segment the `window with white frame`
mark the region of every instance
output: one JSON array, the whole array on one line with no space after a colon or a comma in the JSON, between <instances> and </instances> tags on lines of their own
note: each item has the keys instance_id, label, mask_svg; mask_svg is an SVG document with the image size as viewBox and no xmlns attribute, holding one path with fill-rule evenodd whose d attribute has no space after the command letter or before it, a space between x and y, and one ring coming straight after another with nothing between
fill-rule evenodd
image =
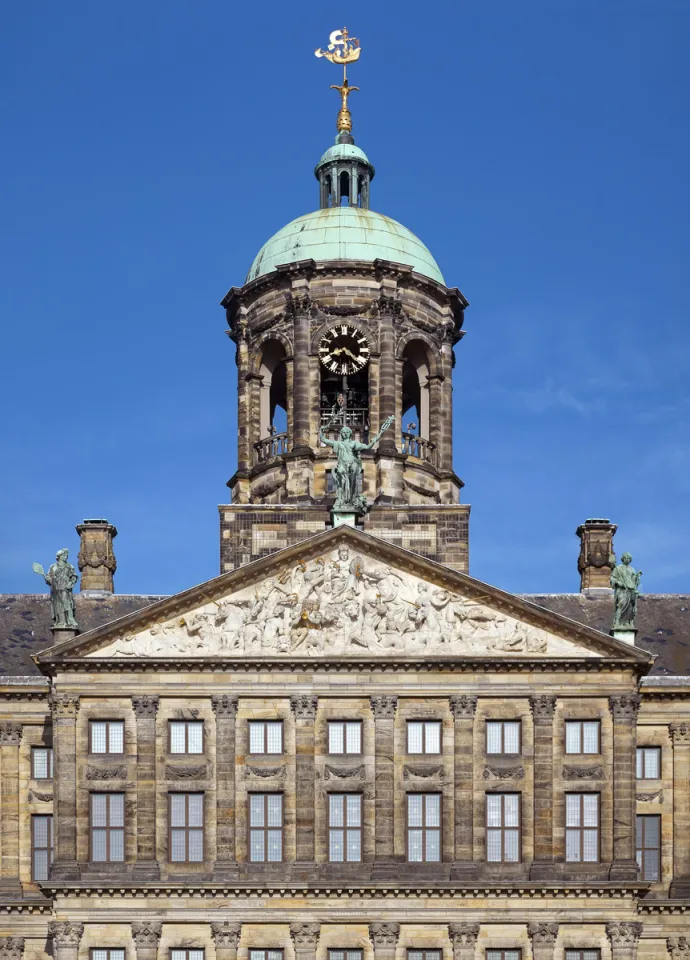
<instances>
[{"instance_id":1,"label":"window with white frame","mask_svg":"<svg viewBox=\"0 0 690 960\"><path fill-rule=\"evenodd\" d=\"M407 797L407 846L408 862L439 862L441 858L441 795L437 793L409 793Z\"/></svg>"},{"instance_id":2,"label":"window with white frame","mask_svg":"<svg viewBox=\"0 0 690 960\"><path fill-rule=\"evenodd\" d=\"M204 856L204 794L199 792L175 792L169 794L169 840L170 862L176 863L195 862L203 862Z\"/></svg>"},{"instance_id":3,"label":"window with white frame","mask_svg":"<svg viewBox=\"0 0 690 960\"><path fill-rule=\"evenodd\" d=\"M283 949L249 949L249 960L283 960Z\"/></svg>"},{"instance_id":4,"label":"window with white frame","mask_svg":"<svg viewBox=\"0 0 690 960\"><path fill-rule=\"evenodd\" d=\"M89 749L91 754L109 754L122 755L124 751L124 720L111 720L101 721L92 720L89 725L90 743Z\"/></svg>"},{"instance_id":5,"label":"window with white frame","mask_svg":"<svg viewBox=\"0 0 690 960\"><path fill-rule=\"evenodd\" d=\"M171 948L169 951L169 960L204 960L205 953L203 949L175 948Z\"/></svg>"},{"instance_id":6,"label":"window with white frame","mask_svg":"<svg viewBox=\"0 0 690 960\"><path fill-rule=\"evenodd\" d=\"M283 754L283 721L249 721L249 754Z\"/></svg>"},{"instance_id":7,"label":"window with white frame","mask_svg":"<svg viewBox=\"0 0 690 960\"><path fill-rule=\"evenodd\" d=\"M433 754L437 755L441 753L441 721L427 720L422 721L410 720L407 724L407 754Z\"/></svg>"},{"instance_id":8,"label":"window with white frame","mask_svg":"<svg viewBox=\"0 0 690 960\"><path fill-rule=\"evenodd\" d=\"M168 726L168 749L170 754L198 755L204 753L204 726L203 721L184 721L170 720Z\"/></svg>"},{"instance_id":9,"label":"window with white frame","mask_svg":"<svg viewBox=\"0 0 690 960\"><path fill-rule=\"evenodd\" d=\"M249 795L249 814L250 838L249 849L251 862L280 862L283 858L283 795L279 793L254 793Z\"/></svg>"},{"instance_id":10,"label":"window with white frame","mask_svg":"<svg viewBox=\"0 0 690 960\"><path fill-rule=\"evenodd\" d=\"M51 866L53 862L54 847L53 828L53 815L33 815L31 821L32 880L43 881L48 880Z\"/></svg>"},{"instance_id":11,"label":"window with white frame","mask_svg":"<svg viewBox=\"0 0 690 960\"><path fill-rule=\"evenodd\" d=\"M594 755L600 753L600 720L573 720L565 722L565 744L566 754Z\"/></svg>"},{"instance_id":12,"label":"window with white frame","mask_svg":"<svg viewBox=\"0 0 690 960\"><path fill-rule=\"evenodd\" d=\"M521 960L522 952L520 949L486 949L486 960Z\"/></svg>"},{"instance_id":13,"label":"window with white frame","mask_svg":"<svg viewBox=\"0 0 690 960\"><path fill-rule=\"evenodd\" d=\"M637 779L659 779L661 776L661 748L657 746L648 747L645 746L636 748L636 775Z\"/></svg>"},{"instance_id":14,"label":"window with white frame","mask_svg":"<svg viewBox=\"0 0 690 960\"><path fill-rule=\"evenodd\" d=\"M600 960L601 953L599 949L594 949L589 948L585 949L566 949L565 954L565 960Z\"/></svg>"},{"instance_id":15,"label":"window with white frame","mask_svg":"<svg viewBox=\"0 0 690 960\"><path fill-rule=\"evenodd\" d=\"M32 779L41 780L53 780L53 747L33 746L31 752Z\"/></svg>"},{"instance_id":16,"label":"window with white frame","mask_svg":"<svg viewBox=\"0 0 690 960\"><path fill-rule=\"evenodd\" d=\"M339 793L328 795L329 831L329 861L334 862L357 862L362 860L362 795L353 793L344 794Z\"/></svg>"},{"instance_id":17,"label":"window with white frame","mask_svg":"<svg viewBox=\"0 0 690 960\"><path fill-rule=\"evenodd\" d=\"M597 862L599 858L599 850L600 798L598 793L567 793L566 798L566 862Z\"/></svg>"},{"instance_id":18,"label":"window with white frame","mask_svg":"<svg viewBox=\"0 0 690 960\"><path fill-rule=\"evenodd\" d=\"M517 793L486 793L486 858L488 862L519 862L520 858L521 802L521 795Z\"/></svg>"},{"instance_id":19,"label":"window with white frame","mask_svg":"<svg viewBox=\"0 0 690 960\"><path fill-rule=\"evenodd\" d=\"M486 753L492 755L519 755L521 751L521 722L517 720L486 720Z\"/></svg>"},{"instance_id":20,"label":"window with white frame","mask_svg":"<svg viewBox=\"0 0 690 960\"><path fill-rule=\"evenodd\" d=\"M362 721L342 721L336 720L328 722L328 754L339 754L362 755Z\"/></svg>"},{"instance_id":21,"label":"window with white frame","mask_svg":"<svg viewBox=\"0 0 690 960\"><path fill-rule=\"evenodd\" d=\"M124 793L99 792L90 794L90 822L91 862L124 862L124 805L125 797Z\"/></svg>"},{"instance_id":22,"label":"window with white frame","mask_svg":"<svg viewBox=\"0 0 690 960\"><path fill-rule=\"evenodd\" d=\"M91 948L89 952L90 960L125 960L125 950L122 948Z\"/></svg>"}]
</instances>

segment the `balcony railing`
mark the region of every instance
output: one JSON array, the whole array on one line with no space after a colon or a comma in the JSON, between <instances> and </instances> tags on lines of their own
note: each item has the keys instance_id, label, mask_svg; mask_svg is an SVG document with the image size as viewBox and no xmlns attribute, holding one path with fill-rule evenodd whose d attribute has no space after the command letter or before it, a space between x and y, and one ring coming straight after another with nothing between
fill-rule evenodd
<instances>
[{"instance_id":1,"label":"balcony railing","mask_svg":"<svg viewBox=\"0 0 690 960\"><path fill-rule=\"evenodd\" d=\"M256 461L260 463L281 455L287 453L289 448L288 441L288 435L286 431L285 433L277 433L262 439L254 444L254 448L256 456Z\"/></svg>"},{"instance_id":2,"label":"balcony railing","mask_svg":"<svg viewBox=\"0 0 690 960\"><path fill-rule=\"evenodd\" d=\"M423 460L434 466L436 465L436 445L430 441L416 435L410 433L402 432L402 450L403 454Z\"/></svg>"}]
</instances>

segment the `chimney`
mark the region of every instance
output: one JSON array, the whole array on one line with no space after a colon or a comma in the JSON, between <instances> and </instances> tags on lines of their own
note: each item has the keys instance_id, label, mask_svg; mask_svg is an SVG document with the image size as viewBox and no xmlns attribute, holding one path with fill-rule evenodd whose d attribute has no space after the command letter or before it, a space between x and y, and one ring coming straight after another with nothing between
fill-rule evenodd
<instances>
[{"instance_id":1,"label":"chimney","mask_svg":"<svg viewBox=\"0 0 690 960\"><path fill-rule=\"evenodd\" d=\"M113 576L117 565L113 550L113 541L117 534L117 529L105 519L86 519L75 527L80 537L80 548L78 556L78 566L82 574L80 588L82 592L114 593Z\"/></svg>"},{"instance_id":2,"label":"chimney","mask_svg":"<svg viewBox=\"0 0 690 960\"><path fill-rule=\"evenodd\" d=\"M576 533L581 542L580 552L577 564L581 579L580 592L592 589L605 589L610 590L610 576L612 568L610 559L614 552L613 539L618 527L607 519L588 519L578 527Z\"/></svg>"}]
</instances>

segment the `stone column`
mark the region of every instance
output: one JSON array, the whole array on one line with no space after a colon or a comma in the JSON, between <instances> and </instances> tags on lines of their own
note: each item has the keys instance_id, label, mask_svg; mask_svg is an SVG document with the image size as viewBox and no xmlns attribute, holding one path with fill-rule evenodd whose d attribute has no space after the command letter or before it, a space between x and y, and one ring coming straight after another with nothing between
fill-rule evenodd
<instances>
[{"instance_id":1,"label":"stone column","mask_svg":"<svg viewBox=\"0 0 690 960\"><path fill-rule=\"evenodd\" d=\"M459 922L461 923L449 923L448 928L449 938L453 948L453 954L454 960L474 960L476 943L480 930L480 923Z\"/></svg>"},{"instance_id":2,"label":"stone column","mask_svg":"<svg viewBox=\"0 0 690 960\"><path fill-rule=\"evenodd\" d=\"M134 868L134 877L139 880L154 880L159 878L160 872L156 856L156 717L160 699L156 696L133 696L131 700L136 718L137 736L137 861Z\"/></svg>"},{"instance_id":3,"label":"stone column","mask_svg":"<svg viewBox=\"0 0 690 960\"><path fill-rule=\"evenodd\" d=\"M672 898L690 898L690 723L677 722L669 725L673 749L673 876L670 892Z\"/></svg>"},{"instance_id":4,"label":"stone column","mask_svg":"<svg viewBox=\"0 0 690 960\"><path fill-rule=\"evenodd\" d=\"M397 696L380 695L371 697L370 702L375 722L375 861L380 862L392 861L394 856L394 725L398 699Z\"/></svg>"},{"instance_id":5,"label":"stone column","mask_svg":"<svg viewBox=\"0 0 690 960\"><path fill-rule=\"evenodd\" d=\"M625 694L608 698L613 719L613 860L609 876L611 880L623 881L636 880L638 876L635 841L636 831L636 724L640 701L640 696L636 694Z\"/></svg>"},{"instance_id":6,"label":"stone column","mask_svg":"<svg viewBox=\"0 0 690 960\"><path fill-rule=\"evenodd\" d=\"M314 723L318 706L318 697L309 695L297 695L290 698L291 709L295 718L296 738L296 862L304 864L313 864L315 860L315 757Z\"/></svg>"},{"instance_id":7,"label":"stone column","mask_svg":"<svg viewBox=\"0 0 690 960\"><path fill-rule=\"evenodd\" d=\"M52 939L53 945L53 960L77 960L79 944L84 930L84 924L64 921L50 921L48 925L48 937Z\"/></svg>"},{"instance_id":8,"label":"stone column","mask_svg":"<svg viewBox=\"0 0 690 960\"><path fill-rule=\"evenodd\" d=\"M80 550L78 556L78 566L82 574L80 588L82 593L92 591L114 593L113 579L117 564L113 549L113 541L117 534L117 529L105 519L84 520L74 528L80 537Z\"/></svg>"},{"instance_id":9,"label":"stone column","mask_svg":"<svg viewBox=\"0 0 690 960\"><path fill-rule=\"evenodd\" d=\"M684 936L667 938L667 951L672 960L690 960L690 939Z\"/></svg>"},{"instance_id":10,"label":"stone column","mask_svg":"<svg viewBox=\"0 0 690 960\"><path fill-rule=\"evenodd\" d=\"M75 880L80 878L80 870L77 860L76 809L76 722L80 701L79 697L66 694L54 694L51 700L51 706L53 727L54 771L54 828L55 846L54 861L50 874L51 879L64 880Z\"/></svg>"},{"instance_id":11,"label":"stone column","mask_svg":"<svg viewBox=\"0 0 690 960\"><path fill-rule=\"evenodd\" d=\"M532 922L527 924L527 930L531 943L533 960L553 960L555 943L558 935L559 926L557 923L539 922Z\"/></svg>"},{"instance_id":12,"label":"stone column","mask_svg":"<svg viewBox=\"0 0 690 960\"><path fill-rule=\"evenodd\" d=\"M556 696L540 695L529 698L533 719L534 755L534 861L531 866L530 879L543 880L553 879L553 733Z\"/></svg>"},{"instance_id":13,"label":"stone column","mask_svg":"<svg viewBox=\"0 0 690 960\"><path fill-rule=\"evenodd\" d=\"M132 936L135 946L137 960L157 960L158 948L162 930L162 922L143 921L145 922L136 922L131 924L131 930Z\"/></svg>"},{"instance_id":14,"label":"stone column","mask_svg":"<svg viewBox=\"0 0 690 960\"><path fill-rule=\"evenodd\" d=\"M379 320L380 342L379 387L379 409L380 425L389 416L396 416L396 343L394 322L390 312L384 311ZM401 424L398 419L384 434L378 444L378 453L389 456L396 453L398 438L401 428Z\"/></svg>"},{"instance_id":15,"label":"stone column","mask_svg":"<svg viewBox=\"0 0 690 960\"><path fill-rule=\"evenodd\" d=\"M0 960L21 960L24 952L25 941L24 937L0 936Z\"/></svg>"},{"instance_id":16,"label":"stone column","mask_svg":"<svg viewBox=\"0 0 690 960\"><path fill-rule=\"evenodd\" d=\"M7 722L0 725L0 847L2 854L0 876L0 892L21 894L21 886L19 878L19 748L22 736L22 724Z\"/></svg>"},{"instance_id":17,"label":"stone column","mask_svg":"<svg viewBox=\"0 0 690 960\"><path fill-rule=\"evenodd\" d=\"M611 946L612 960L635 960L637 953L637 946L643 927L642 923L636 922L627 923L606 923L606 934Z\"/></svg>"},{"instance_id":18,"label":"stone column","mask_svg":"<svg viewBox=\"0 0 690 960\"><path fill-rule=\"evenodd\" d=\"M293 281L293 297L292 302L294 306L293 389L292 395L293 409L293 424L292 453L311 454L310 439L310 385L309 364L310 342L310 321L309 280L303 279Z\"/></svg>"},{"instance_id":19,"label":"stone column","mask_svg":"<svg viewBox=\"0 0 690 960\"><path fill-rule=\"evenodd\" d=\"M241 935L241 931L242 927L241 923L224 921L211 923L211 932L216 951L216 960L236 960L238 946Z\"/></svg>"},{"instance_id":20,"label":"stone column","mask_svg":"<svg viewBox=\"0 0 690 960\"><path fill-rule=\"evenodd\" d=\"M453 874L455 879L460 872L464 875L474 870L473 857L473 745L474 719L477 703L477 696L458 695L449 697L450 708L454 718L454 857Z\"/></svg>"},{"instance_id":21,"label":"stone column","mask_svg":"<svg viewBox=\"0 0 690 960\"><path fill-rule=\"evenodd\" d=\"M300 922L290 924L290 935L293 942L295 955L295 960L315 960L317 947L320 934L320 923L310 923Z\"/></svg>"},{"instance_id":22,"label":"stone column","mask_svg":"<svg viewBox=\"0 0 690 960\"><path fill-rule=\"evenodd\" d=\"M400 931L400 924L387 922L369 923L369 937L374 947L375 955L375 960L395 960L395 954Z\"/></svg>"},{"instance_id":23,"label":"stone column","mask_svg":"<svg viewBox=\"0 0 690 960\"><path fill-rule=\"evenodd\" d=\"M224 879L229 879L235 876L237 871L235 852L235 728L238 697L224 695L212 696L212 705L216 719L216 828L217 834L215 876ZM229 957L225 960L236 960Z\"/></svg>"}]
</instances>

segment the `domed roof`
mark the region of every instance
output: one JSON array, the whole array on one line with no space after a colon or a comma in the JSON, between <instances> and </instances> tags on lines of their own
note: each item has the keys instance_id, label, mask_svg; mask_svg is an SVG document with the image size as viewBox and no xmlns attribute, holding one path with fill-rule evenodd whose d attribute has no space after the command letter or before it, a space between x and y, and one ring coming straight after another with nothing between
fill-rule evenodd
<instances>
[{"instance_id":1,"label":"domed roof","mask_svg":"<svg viewBox=\"0 0 690 960\"><path fill-rule=\"evenodd\" d=\"M355 159L367 164L373 168L373 166L364 151L353 143L341 142L335 142L322 156L315 168L316 173L323 164L336 160L346 160Z\"/></svg>"},{"instance_id":2,"label":"domed roof","mask_svg":"<svg viewBox=\"0 0 690 960\"><path fill-rule=\"evenodd\" d=\"M256 256L246 278L246 283L272 272L280 265L307 259L316 261L355 260L370 262L381 259L407 264L415 271L441 284L445 283L439 267L427 247L410 231L395 220L367 209L356 207L341 206L321 209L300 217L287 224L267 241ZM331 150L344 146L353 146L341 144Z\"/></svg>"}]
</instances>

